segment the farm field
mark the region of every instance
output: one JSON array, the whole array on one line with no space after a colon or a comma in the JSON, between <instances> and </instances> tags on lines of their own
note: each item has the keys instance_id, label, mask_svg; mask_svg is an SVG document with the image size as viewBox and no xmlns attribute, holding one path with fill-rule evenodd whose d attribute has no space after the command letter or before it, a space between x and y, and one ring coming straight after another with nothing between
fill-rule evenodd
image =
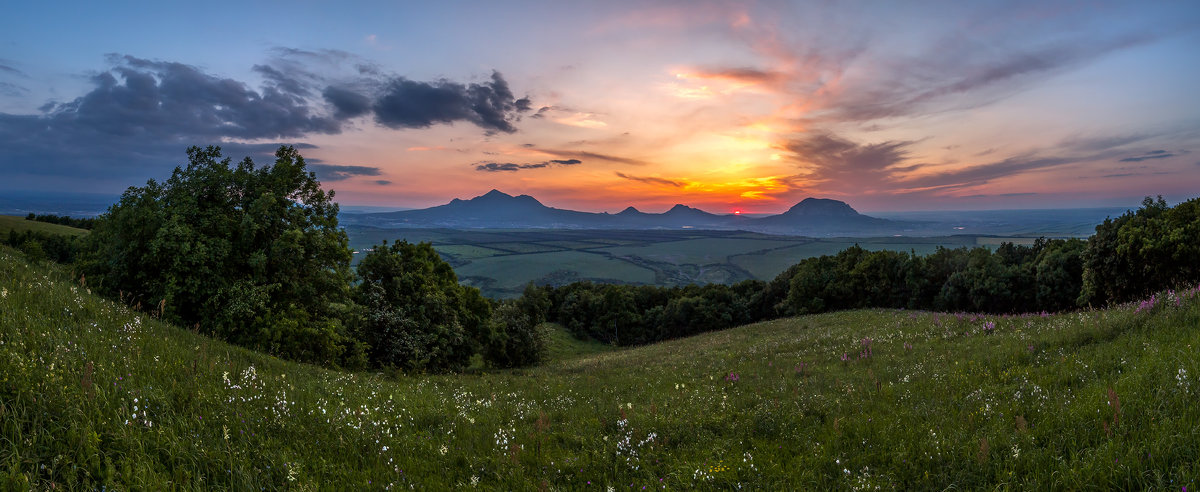
<instances>
[{"instance_id":1,"label":"farm field","mask_svg":"<svg viewBox=\"0 0 1200 492\"><path fill-rule=\"evenodd\" d=\"M58 224L29 220L24 217L8 215L0 215L0 234L6 235L11 231L23 232L29 230L54 234L62 234L72 236L78 236L86 234L88 230Z\"/></svg>"},{"instance_id":2,"label":"farm field","mask_svg":"<svg viewBox=\"0 0 1200 492\"><path fill-rule=\"evenodd\" d=\"M771 235L740 231L679 230L502 230L386 229L350 225L347 229L356 260L369 248L383 240L395 241L428 242L453 266L463 282L480 288L485 295L496 298L517 297L527 283L559 285L578 280L668 286L711 283L734 283L747 279L769 280L804 258L835 253L856 244L870 250L914 251L918 254L930 253L940 246L955 248L981 245L996 247L1002 242L1031 243L1037 238L977 236L847 238L814 238Z\"/></svg>"},{"instance_id":3,"label":"farm field","mask_svg":"<svg viewBox=\"0 0 1200 492\"><path fill-rule=\"evenodd\" d=\"M63 267L28 264L12 249L0 248L0 487L7 489L317 489L329 483L352 489L616 490L745 489L753 490L1138 489L1184 490L1200 487L1200 358L1200 296L1197 289L1159 294L1153 300L1100 310L1050 315L990 316L885 310L860 310L776 320L637 348L613 349L553 332L554 359L537 368L448 375L392 375L340 372L284 361L208 339L91 295Z\"/></svg>"}]
</instances>

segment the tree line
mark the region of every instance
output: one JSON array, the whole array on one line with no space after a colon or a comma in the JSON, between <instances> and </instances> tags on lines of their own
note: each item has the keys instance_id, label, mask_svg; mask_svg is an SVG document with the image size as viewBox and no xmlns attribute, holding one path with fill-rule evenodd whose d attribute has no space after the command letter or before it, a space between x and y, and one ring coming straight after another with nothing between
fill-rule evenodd
<instances>
[{"instance_id":1,"label":"tree line","mask_svg":"<svg viewBox=\"0 0 1200 492\"><path fill-rule=\"evenodd\" d=\"M280 147L273 164L258 166L248 157L236 165L213 147L188 149L188 165L176 168L168 180L129 188L107 212L93 220L90 234L78 238L30 231L9 233L6 242L32 257L74 264L91 289L185 327L280 357L343 368L391 368L420 371L453 371L467 367L475 356L494 368L536 364L545 352L546 338L537 326L545 320L560 323L576 335L618 345L637 345L786 316L870 307L1001 313L1055 311L1127 301L1161 289L1200 280L1200 198L1169 208L1163 199L1146 199L1140 209L1101 223L1090 239L1039 239L1031 245L1003 244L996 248L941 248L928 255L851 247L837 254L804 259L770 281L667 287L574 283L559 287L529 285L517 300L499 301L484 298L476 288L459 285L454 271L429 244L383 243L368 250L355 270L346 232L337 226L338 207L293 147Z\"/></svg>"},{"instance_id":2,"label":"tree line","mask_svg":"<svg viewBox=\"0 0 1200 492\"><path fill-rule=\"evenodd\" d=\"M530 318L558 322L578 335L620 345L637 345L781 317L857 308L886 308L993 313L1052 312L1129 301L1162 289L1200 282L1200 197L1169 208L1160 196L1157 201L1147 197L1140 209L1101 223L1090 239L1038 239L1031 245L1002 244L994 250L983 247L950 249L942 247L927 255L890 251L869 251L856 245L838 253L803 259L769 282L751 280L731 285L663 287L575 283L559 287L528 285L518 304L525 307Z\"/></svg>"},{"instance_id":3,"label":"tree line","mask_svg":"<svg viewBox=\"0 0 1200 492\"><path fill-rule=\"evenodd\" d=\"M26 220L42 222L63 225L83 229L91 229L95 222L95 218L82 218L66 216L61 216L53 214L40 214L30 213L26 216Z\"/></svg>"},{"instance_id":4,"label":"tree line","mask_svg":"<svg viewBox=\"0 0 1200 492\"><path fill-rule=\"evenodd\" d=\"M476 288L460 286L453 271L428 244L384 243L369 250L356 269L351 269L352 250L337 220L338 206L293 147L280 147L272 164L258 167L249 156L235 165L216 147L188 148L188 165L176 168L167 180L126 189L118 202L94 220L90 233L78 239L49 234L10 234L9 243L36 255L74 264L89 288L177 325L283 358L343 368L391 368L413 371L449 371L465 369L477 353L491 367L510 367L537 363L545 349L545 336L514 304L485 299ZM52 255L60 242L70 245L68 255Z\"/></svg>"}]
</instances>

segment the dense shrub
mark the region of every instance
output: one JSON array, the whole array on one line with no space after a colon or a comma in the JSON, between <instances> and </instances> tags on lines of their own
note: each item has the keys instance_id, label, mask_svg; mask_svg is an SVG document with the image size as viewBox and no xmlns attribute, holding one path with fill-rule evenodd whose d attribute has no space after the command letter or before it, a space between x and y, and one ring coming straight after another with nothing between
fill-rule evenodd
<instances>
[{"instance_id":1,"label":"dense shrub","mask_svg":"<svg viewBox=\"0 0 1200 492\"><path fill-rule=\"evenodd\" d=\"M358 284L355 288L355 298L366 310L365 319L358 335L368 346L368 360L372 366L434 371L457 370L465 367L473 354L492 344L497 335L491 322L491 307L476 288L459 285L455 273L428 243L413 244L403 241L389 245L385 242L367 253L357 267Z\"/></svg>"},{"instance_id":2,"label":"dense shrub","mask_svg":"<svg viewBox=\"0 0 1200 492\"><path fill-rule=\"evenodd\" d=\"M80 249L80 239L73 236L30 230L22 231L10 230L3 243L22 251L30 259L35 261L48 260L60 263L70 263L74 260Z\"/></svg>"},{"instance_id":3,"label":"dense shrub","mask_svg":"<svg viewBox=\"0 0 1200 492\"><path fill-rule=\"evenodd\" d=\"M547 349L547 334L539 328L539 324L530 318L518 303L511 301L499 303L493 311L493 320L496 332L484 349L483 356L490 366L505 368L537 365L544 357Z\"/></svg>"}]
</instances>

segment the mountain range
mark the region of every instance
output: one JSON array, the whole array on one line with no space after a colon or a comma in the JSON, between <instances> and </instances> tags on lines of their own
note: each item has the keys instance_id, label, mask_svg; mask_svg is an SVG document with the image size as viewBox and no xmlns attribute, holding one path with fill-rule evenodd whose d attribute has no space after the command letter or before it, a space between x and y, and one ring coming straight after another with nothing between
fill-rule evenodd
<instances>
[{"instance_id":1,"label":"mountain range","mask_svg":"<svg viewBox=\"0 0 1200 492\"><path fill-rule=\"evenodd\" d=\"M631 206L615 214L585 212L548 207L530 195L513 196L494 189L485 194L468 200L455 199L446 204L425 209L378 213L344 214L340 220L343 224L391 228L421 227L426 228L461 228L511 229L528 228L588 229L675 229L684 228L751 231L795 235L877 235L901 233L912 228L915 223L877 218L860 214L844 201L819 198L806 198L782 214L756 218L733 214L717 215L679 203L664 213L644 213Z\"/></svg>"}]
</instances>

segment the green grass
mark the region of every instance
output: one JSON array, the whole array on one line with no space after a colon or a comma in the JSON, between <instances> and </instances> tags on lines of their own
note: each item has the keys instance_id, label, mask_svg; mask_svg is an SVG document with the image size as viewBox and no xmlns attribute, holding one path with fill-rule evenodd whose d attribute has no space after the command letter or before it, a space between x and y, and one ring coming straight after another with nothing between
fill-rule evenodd
<instances>
[{"instance_id":1,"label":"green grass","mask_svg":"<svg viewBox=\"0 0 1200 492\"><path fill-rule=\"evenodd\" d=\"M62 234L72 236L79 236L87 233L87 230L68 226L37 221L28 220L24 217L5 215L0 215L0 234L6 235L11 231L23 232L29 230L54 234Z\"/></svg>"},{"instance_id":2,"label":"green grass","mask_svg":"<svg viewBox=\"0 0 1200 492\"><path fill-rule=\"evenodd\" d=\"M1200 488L1200 307L1196 294L1138 313L1136 306L1049 316L986 318L917 312L863 310L778 320L638 348L591 350L558 335L558 358L538 368L477 374L398 376L338 372L279 360L207 339L91 295L61 268L29 265L10 249L0 249L0 489L275 490L388 488L516 490L695 489L804 490L1157 489ZM871 339L869 357L861 357L864 337ZM982 332L985 321L996 323L994 335Z\"/></svg>"},{"instance_id":3,"label":"green grass","mask_svg":"<svg viewBox=\"0 0 1200 492\"><path fill-rule=\"evenodd\" d=\"M588 356L617 350L614 346L605 344L594 340L581 340L575 337L566 329L560 325L552 323L543 323L542 328L547 334L547 358L553 361L561 361L584 356Z\"/></svg>"}]
</instances>

